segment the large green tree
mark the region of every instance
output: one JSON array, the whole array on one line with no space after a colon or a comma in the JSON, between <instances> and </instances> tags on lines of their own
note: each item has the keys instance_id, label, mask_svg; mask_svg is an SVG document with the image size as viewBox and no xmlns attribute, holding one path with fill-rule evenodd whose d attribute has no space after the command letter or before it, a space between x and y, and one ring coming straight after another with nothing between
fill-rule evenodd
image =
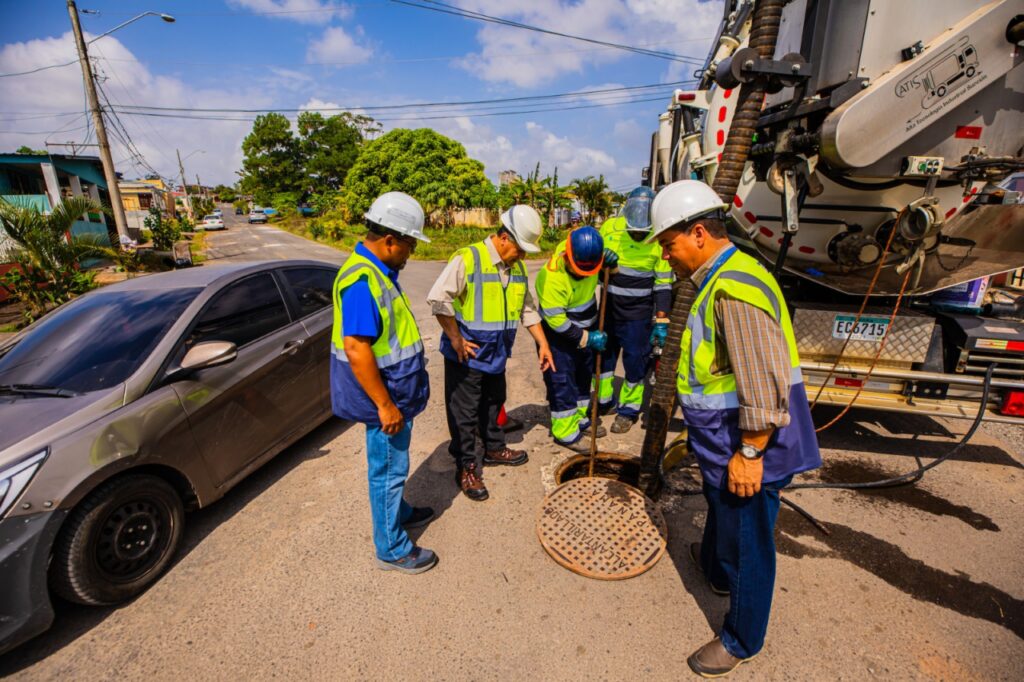
<instances>
[{"instance_id":1,"label":"large green tree","mask_svg":"<svg viewBox=\"0 0 1024 682\"><path fill-rule=\"evenodd\" d=\"M276 193L302 190L304 183L302 162L299 142L292 132L289 120L281 114L271 113L256 117L251 133L243 140L242 147L244 155L240 186L244 192L253 194L258 204L269 204Z\"/></svg>"},{"instance_id":2,"label":"large green tree","mask_svg":"<svg viewBox=\"0 0 1024 682\"><path fill-rule=\"evenodd\" d=\"M360 126L355 117L348 113L327 117L317 112L303 112L297 119L300 152L303 158L306 178L309 185L308 190L317 194L340 188L348 171L356 161L363 138Z\"/></svg>"},{"instance_id":3,"label":"large green tree","mask_svg":"<svg viewBox=\"0 0 1024 682\"><path fill-rule=\"evenodd\" d=\"M396 129L365 145L345 181L343 201L351 220L362 216L376 197L387 191L403 191L418 199L430 221L451 224L454 211L459 208L492 207L496 204L496 191L484 174L482 163L468 157L465 149L461 144L430 129Z\"/></svg>"}]
</instances>

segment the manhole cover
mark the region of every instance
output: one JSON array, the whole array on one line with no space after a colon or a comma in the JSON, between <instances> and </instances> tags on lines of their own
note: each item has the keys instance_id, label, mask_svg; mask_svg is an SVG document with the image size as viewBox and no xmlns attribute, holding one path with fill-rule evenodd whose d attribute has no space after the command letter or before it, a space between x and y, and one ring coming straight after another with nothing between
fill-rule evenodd
<instances>
[{"instance_id":1,"label":"manhole cover","mask_svg":"<svg viewBox=\"0 0 1024 682\"><path fill-rule=\"evenodd\" d=\"M608 580L626 579L641 574L656 564L666 549L667 527L659 509L639 491L621 482L603 478L581 478L568 481L557 488L544 500L537 525L538 536L542 545L556 562L574 572L592 578Z\"/></svg>"}]
</instances>

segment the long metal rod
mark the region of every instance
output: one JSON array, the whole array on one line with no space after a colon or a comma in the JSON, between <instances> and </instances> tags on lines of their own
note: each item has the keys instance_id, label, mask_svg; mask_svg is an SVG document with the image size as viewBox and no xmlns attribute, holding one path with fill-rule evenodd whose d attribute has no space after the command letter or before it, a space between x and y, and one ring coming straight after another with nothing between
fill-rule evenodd
<instances>
[{"instance_id":1,"label":"long metal rod","mask_svg":"<svg viewBox=\"0 0 1024 682\"><path fill-rule=\"evenodd\" d=\"M591 407L591 440L588 470L588 478L593 476L597 447L596 443L599 412L599 396L602 352L596 352ZM607 294L610 270L605 267L603 275L602 289L599 308L599 321L598 330L603 333L604 328Z\"/></svg>"},{"instance_id":2,"label":"long metal rod","mask_svg":"<svg viewBox=\"0 0 1024 682\"><path fill-rule=\"evenodd\" d=\"M89 108L91 112L96 132L100 156L111 204L111 209L118 235L124 240L128 239L127 223L105 126L95 87L95 82L88 56L87 47L82 34L77 6L73 0L67 0L67 6L78 51Z\"/></svg>"}]
</instances>

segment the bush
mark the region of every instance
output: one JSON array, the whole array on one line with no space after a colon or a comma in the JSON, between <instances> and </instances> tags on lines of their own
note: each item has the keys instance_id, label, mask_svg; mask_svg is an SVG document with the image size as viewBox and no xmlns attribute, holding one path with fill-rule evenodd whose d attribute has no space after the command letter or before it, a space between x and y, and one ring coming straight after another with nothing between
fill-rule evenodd
<instances>
[{"instance_id":1,"label":"bush","mask_svg":"<svg viewBox=\"0 0 1024 682\"><path fill-rule=\"evenodd\" d=\"M65 267L47 273L37 268L21 265L0 276L0 288L4 289L9 295L26 304L24 315L27 321L31 323L50 309L96 287L93 272L79 270L74 267Z\"/></svg>"},{"instance_id":2,"label":"bush","mask_svg":"<svg viewBox=\"0 0 1024 682\"><path fill-rule=\"evenodd\" d=\"M162 251L167 251L172 249L174 242L180 239L181 230L179 225L172 220L164 220L163 216L158 208L152 206L147 217L144 222L151 234L154 249Z\"/></svg>"},{"instance_id":3,"label":"bush","mask_svg":"<svg viewBox=\"0 0 1024 682\"><path fill-rule=\"evenodd\" d=\"M277 212L277 218L284 219L298 215L298 204L301 197L299 193L295 192L282 192L274 195L271 205Z\"/></svg>"},{"instance_id":4,"label":"bush","mask_svg":"<svg viewBox=\"0 0 1024 682\"><path fill-rule=\"evenodd\" d=\"M325 226L317 220L313 219L308 225L308 229L310 236L317 240L322 240L326 234Z\"/></svg>"}]
</instances>

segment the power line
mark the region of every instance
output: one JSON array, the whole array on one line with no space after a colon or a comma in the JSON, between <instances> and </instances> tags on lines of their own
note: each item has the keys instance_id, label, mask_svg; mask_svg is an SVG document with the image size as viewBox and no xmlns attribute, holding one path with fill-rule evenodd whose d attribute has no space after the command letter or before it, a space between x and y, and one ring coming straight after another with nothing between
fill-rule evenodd
<instances>
[{"instance_id":1,"label":"power line","mask_svg":"<svg viewBox=\"0 0 1024 682\"><path fill-rule=\"evenodd\" d=\"M556 31L461 8L434 0L422 0L418 2L413 2L409 0L390 0L394 3L416 8L438 12L464 18L502 25L585 42L622 50L642 55L697 65L703 65L704 60L696 58L658 50L653 50Z\"/></svg>"},{"instance_id":2,"label":"power line","mask_svg":"<svg viewBox=\"0 0 1024 682\"><path fill-rule=\"evenodd\" d=\"M657 89L667 89L693 81L678 81L676 82L587 90L573 92L479 100L448 102L427 102L391 105L354 105L343 107L331 107L317 108L316 111L388 111L406 109L415 109L463 106L471 106L515 102L528 102L538 100L552 100L593 96L607 93L628 92ZM125 112L130 110L159 112L164 111L204 113L254 113L258 114L271 113L299 113L306 110L297 108L247 109L168 107L144 106L134 106L128 107L121 105L119 109Z\"/></svg>"},{"instance_id":3,"label":"power line","mask_svg":"<svg viewBox=\"0 0 1024 682\"><path fill-rule=\"evenodd\" d=\"M33 74L50 69L63 67L78 63L77 59L65 63L51 64L26 71L0 74L0 78L5 77L13 77Z\"/></svg>"},{"instance_id":4,"label":"power line","mask_svg":"<svg viewBox=\"0 0 1024 682\"><path fill-rule=\"evenodd\" d=\"M664 94L656 97L634 99L612 102L602 102L582 104L575 106L561 106L545 108L521 109L481 113L467 112L458 112L433 116L413 116L373 119L377 122L385 123L394 122L409 122L433 120L447 120L465 117L479 118L486 117L518 115L537 113L555 113L582 109L603 108L659 101L664 100ZM122 115L210 121L224 121L251 122L256 119L251 117L207 116L194 115L187 113L179 113L137 112L120 110Z\"/></svg>"}]
</instances>

